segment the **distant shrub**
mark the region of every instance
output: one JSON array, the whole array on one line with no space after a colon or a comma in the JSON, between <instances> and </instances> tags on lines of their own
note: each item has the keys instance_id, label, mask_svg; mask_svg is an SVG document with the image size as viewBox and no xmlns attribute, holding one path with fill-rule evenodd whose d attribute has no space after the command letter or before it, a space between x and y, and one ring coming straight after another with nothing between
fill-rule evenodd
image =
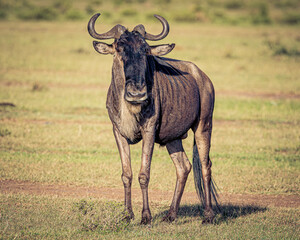
<instances>
[{"instance_id":1,"label":"distant shrub","mask_svg":"<svg viewBox=\"0 0 300 240\"><path fill-rule=\"evenodd\" d=\"M31 90L34 92L44 91L47 90L47 87L44 85L37 82L35 82L32 86Z\"/></svg>"},{"instance_id":2,"label":"distant shrub","mask_svg":"<svg viewBox=\"0 0 300 240\"><path fill-rule=\"evenodd\" d=\"M12 1L4 0L0 0L0 9L3 10L8 10L12 8L12 5L15 3Z\"/></svg>"},{"instance_id":3,"label":"distant shrub","mask_svg":"<svg viewBox=\"0 0 300 240\"><path fill-rule=\"evenodd\" d=\"M87 4L85 8L86 13L90 15L96 12L97 12L97 10L102 3L102 0L90 0Z\"/></svg>"},{"instance_id":4,"label":"distant shrub","mask_svg":"<svg viewBox=\"0 0 300 240\"><path fill-rule=\"evenodd\" d=\"M203 5L198 3L199 4L194 5L193 10L195 12L200 12L204 11L204 9Z\"/></svg>"},{"instance_id":5,"label":"distant shrub","mask_svg":"<svg viewBox=\"0 0 300 240\"><path fill-rule=\"evenodd\" d=\"M299 2L298 0L282 0L278 1L274 1L273 5L274 4L277 7L281 9L288 8L293 8L297 7L297 6Z\"/></svg>"},{"instance_id":6,"label":"distant shrub","mask_svg":"<svg viewBox=\"0 0 300 240\"><path fill-rule=\"evenodd\" d=\"M232 0L225 3L225 8L230 9L239 9L243 7L244 7L244 3L241 1L236 0Z\"/></svg>"},{"instance_id":7,"label":"distant shrub","mask_svg":"<svg viewBox=\"0 0 300 240\"><path fill-rule=\"evenodd\" d=\"M78 48L71 51L72 52L79 54L89 54L90 52L91 51L84 49L86 48Z\"/></svg>"},{"instance_id":8,"label":"distant shrub","mask_svg":"<svg viewBox=\"0 0 300 240\"><path fill-rule=\"evenodd\" d=\"M269 24L271 23L271 19L269 15L269 8L267 4L268 3L262 2L261 3L257 3L257 5L255 7L257 12L256 13L254 12L252 16L252 22L255 24Z\"/></svg>"},{"instance_id":9,"label":"distant shrub","mask_svg":"<svg viewBox=\"0 0 300 240\"><path fill-rule=\"evenodd\" d=\"M54 8L48 7L39 7L33 6L31 7L21 8L17 13L17 17L24 20L54 20L58 17L58 13Z\"/></svg>"},{"instance_id":10,"label":"distant shrub","mask_svg":"<svg viewBox=\"0 0 300 240\"><path fill-rule=\"evenodd\" d=\"M67 11L65 17L66 19L71 20L79 20L84 19L84 14L79 10L75 9L71 9Z\"/></svg>"},{"instance_id":11,"label":"distant shrub","mask_svg":"<svg viewBox=\"0 0 300 240\"><path fill-rule=\"evenodd\" d=\"M102 17L106 19L113 17L112 16L111 12L105 11L104 10L101 14Z\"/></svg>"},{"instance_id":12,"label":"distant shrub","mask_svg":"<svg viewBox=\"0 0 300 240\"><path fill-rule=\"evenodd\" d=\"M124 9L121 13L122 16L130 17L131 16L135 16L139 13L135 10L133 9Z\"/></svg>"},{"instance_id":13,"label":"distant shrub","mask_svg":"<svg viewBox=\"0 0 300 240\"><path fill-rule=\"evenodd\" d=\"M281 55L283 55L291 57L296 57L300 56L300 51L295 47L288 47L283 44L279 41L272 41L268 40L270 41L266 41L266 43L271 50L274 56Z\"/></svg>"},{"instance_id":14,"label":"distant shrub","mask_svg":"<svg viewBox=\"0 0 300 240\"><path fill-rule=\"evenodd\" d=\"M209 11L206 7L206 6L202 4L204 2L198 3L193 6L192 12L193 16L191 16L195 18L195 21L200 22L205 22L209 21L208 13Z\"/></svg>"},{"instance_id":15,"label":"distant shrub","mask_svg":"<svg viewBox=\"0 0 300 240\"><path fill-rule=\"evenodd\" d=\"M294 57L292 56L296 57L294 56L300 56L300 51L298 49L294 48L289 49L285 46L278 46L278 47L274 49L274 55L284 55Z\"/></svg>"},{"instance_id":16,"label":"distant shrub","mask_svg":"<svg viewBox=\"0 0 300 240\"><path fill-rule=\"evenodd\" d=\"M9 16L8 15L7 11L0 9L0 19L5 19Z\"/></svg>"},{"instance_id":17,"label":"distant shrub","mask_svg":"<svg viewBox=\"0 0 300 240\"><path fill-rule=\"evenodd\" d=\"M116 6L120 6L123 2L123 0L113 0L113 4Z\"/></svg>"},{"instance_id":18,"label":"distant shrub","mask_svg":"<svg viewBox=\"0 0 300 240\"><path fill-rule=\"evenodd\" d=\"M11 7L9 3L7 2L9 1L0 0L0 19L6 19L8 16L8 12L9 12Z\"/></svg>"},{"instance_id":19,"label":"distant shrub","mask_svg":"<svg viewBox=\"0 0 300 240\"><path fill-rule=\"evenodd\" d=\"M222 11L220 10L215 11L212 15L211 13L211 20L214 22L227 22L228 20L226 14Z\"/></svg>"},{"instance_id":20,"label":"distant shrub","mask_svg":"<svg viewBox=\"0 0 300 240\"><path fill-rule=\"evenodd\" d=\"M175 13L173 16L174 20L178 22L196 22L197 20L196 14L194 12L186 11L180 11L182 12Z\"/></svg>"},{"instance_id":21,"label":"distant shrub","mask_svg":"<svg viewBox=\"0 0 300 240\"><path fill-rule=\"evenodd\" d=\"M89 4L85 7L86 13L90 15L95 13L96 11L93 5Z\"/></svg>"},{"instance_id":22,"label":"distant shrub","mask_svg":"<svg viewBox=\"0 0 300 240\"><path fill-rule=\"evenodd\" d=\"M171 0L155 0L155 3L158 5L164 4L168 4L171 3Z\"/></svg>"},{"instance_id":23,"label":"distant shrub","mask_svg":"<svg viewBox=\"0 0 300 240\"><path fill-rule=\"evenodd\" d=\"M113 4L117 6L124 4L127 5L125 4L130 4L138 2L144 2L144 0L113 0Z\"/></svg>"},{"instance_id":24,"label":"distant shrub","mask_svg":"<svg viewBox=\"0 0 300 240\"><path fill-rule=\"evenodd\" d=\"M291 25L295 25L300 23L300 14L297 12L293 13L289 13L285 14L281 20L281 22L287 24Z\"/></svg>"},{"instance_id":25,"label":"distant shrub","mask_svg":"<svg viewBox=\"0 0 300 240\"><path fill-rule=\"evenodd\" d=\"M8 129L4 128L5 129L0 128L0 137L3 137L11 135L11 133Z\"/></svg>"},{"instance_id":26,"label":"distant shrub","mask_svg":"<svg viewBox=\"0 0 300 240\"><path fill-rule=\"evenodd\" d=\"M90 3L90 4L95 5L101 5L102 4L102 0L91 0Z\"/></svg>"},{"instance_id":27,"label":"distant shrub","mask_svg":"<svg viewBox=\"0 0 300 240\"><path fill-rule=\"evenodd\" d=\"M61 13L65 14L63 13L65 13L72 8L72 2L69 0L60 1L62 0L55 0L54 4L53 5L54 8Z\"/></svg>"},{"instance_id":28,"label":"distant shrub","mask_svg":"<svg viewBox=\"0 0 300 240\"><path fill-rule=\"evenodd\" d=\"M232 50L233 49L229 49L225 51L227 52L224 53L224 58L232 59L235 58L234 54Z\"/></svg>"}]
</instances>

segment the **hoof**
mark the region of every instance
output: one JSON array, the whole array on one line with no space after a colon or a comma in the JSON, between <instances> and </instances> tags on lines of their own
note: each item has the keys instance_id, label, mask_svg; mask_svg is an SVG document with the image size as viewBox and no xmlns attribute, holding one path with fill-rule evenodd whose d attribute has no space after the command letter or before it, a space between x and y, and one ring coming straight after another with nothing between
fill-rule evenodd
<instances>
[{"instance_id":1,"label":"hoof","mask_svg":"<svg viewBox=\"0 0 300 240\"><path fill-rule=\"evenodd\" d=\"M205 224L203 225L208 224L213 224L213 222L214 218L205 218L202 222L202 224Z\"/></svg>"},{"instance_id":2,"label":"hoof","mask_svg":"<svg viewBox=\"0 0 300 240\"><path fill-rule=\"evenodd\" d=\"M204 213L204 221L203 219L202 224L212 224L215 217L215 215L212 209L208 210L205 210Z\"/></svg>"},{"instance_id":3,"label":"hoof","mask_svg":"<svg viewBox=\"0 0 300 240\"><path fill-rule=\"evenodd\" d=\"M162 221L165 222L169 222L169 223L173 222L176 218L176 214L172 213L168 213L165 217L163 217Z\"/></svg>"},{"instance_id":4,"label":"hoof","mask_svg":"<svg viewBox=\"0 0 300 240\"><path fill-rule=\"evenodd\" d=\"M146 211L142 213L142 218L141 223L142 225L146 225L151 224L152 217L150 211Z\"/></svg>"},{"instance_id":5,"label":"hoof","mask_svg":"<svg viewBox=\"0 0 300 240\"><path fill-rule=\"evenodd\" d=\"M124 211L123 214L124 216L123 220L129 223L132 219L133 221L135 217L133 212L131 211L132 212Z\"/></svg>"},{"instance_id":6,"label":"hoof","mask_svg":"<svg viewBox=\"0 0 300 240\"><path fill-rule=\"evenodd\" d=\"M141 221L141 225L146 225L151 224L151 222L152 218L143 217Z\"/></svg>"}]
</instances>

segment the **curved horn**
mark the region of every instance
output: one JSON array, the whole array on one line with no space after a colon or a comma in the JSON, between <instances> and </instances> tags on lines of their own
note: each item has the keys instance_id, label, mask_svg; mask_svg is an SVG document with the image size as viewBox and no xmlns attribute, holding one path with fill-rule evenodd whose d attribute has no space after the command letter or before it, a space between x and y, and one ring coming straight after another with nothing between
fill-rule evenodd
<instances>
[{"instance_id":1,"label":"curved horn","mask_svg":"<svg viewBox=\"0 0 300 240\"><path fill-rule=\"evenodd\" d=\"M115 26L109 31L105 33L101 34L97 33L95 30L94 26L97 19L100 15L100 13L98 13L91 17L91 18L88 23L88 31L91 36L96 39L110 39L115 38L115 39L119 38L121 34L123 34L126 30L127 29L123 26L119 24Z\"/></svg>"},{"instance_id":2,"label":"curved horn","mask_svg":"<svg viewBox=\"0 0 300 240\"><path fill-rule=\"evenodd\" d=\"M132 30L138 32L144 37L145 37L145 32L146 34L144 26L141 24L138 25Z\"/></svg>"},{"instance_id":3,"label":"curved horn","mask_svg":"<svg viewBox=\"0 0 300 240\"><path fill-rule=\"evenodd\" d=\"M163 29L161 33L157 35L153 35L146 32L145 33L145 39L153 41L157 41L162 39L166 37L168 35L169 31L169 25L167 21L167 20L162 17L158 15L154 15L155 19L156 18L162 23Z\"/></svg>"}]
</instances>

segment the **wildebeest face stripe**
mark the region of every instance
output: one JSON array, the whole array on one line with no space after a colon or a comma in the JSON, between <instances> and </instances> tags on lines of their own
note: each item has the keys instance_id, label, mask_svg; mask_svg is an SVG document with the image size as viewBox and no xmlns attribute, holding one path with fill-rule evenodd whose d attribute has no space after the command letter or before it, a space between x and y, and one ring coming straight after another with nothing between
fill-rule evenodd
<instances>
[{"instance_id":1,"label":"wildebeest face stripe","mask_svg":"<svg viewBox=\"0 0 300 240\"><path fill-rule=\"evenodd\" d=\"M118 53L121 57L123 62L125 78L125 94L124 96L127 101L133 103L141 103L147 99L147 95L146 76L147 64L146 60L147 56L147 50L149 47L145 41L141 36L140 33L134 32L130 32L126 31L120 38L116 45L116 49Z\"/></svg>"}]
</instances>

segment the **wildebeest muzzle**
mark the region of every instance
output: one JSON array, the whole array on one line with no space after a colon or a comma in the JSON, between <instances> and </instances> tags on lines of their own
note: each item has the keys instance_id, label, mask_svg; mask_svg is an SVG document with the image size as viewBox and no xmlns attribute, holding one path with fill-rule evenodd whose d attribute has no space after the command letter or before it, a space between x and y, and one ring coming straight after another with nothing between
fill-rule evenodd
<instances>
[{"instance_id":1,"label":"wildebeest muzzle","mask_svg":"<svg viewBox=\"0 0 300 240\"><path fill-rule=\"evenodd\" d=\"M125 95L124 97L126 101L132 104L142 104L147 98L148 97L147 92L147 87L145 86L138 87L131 83L127 83L125 89Z\"/></svg>"}]
</instances>

